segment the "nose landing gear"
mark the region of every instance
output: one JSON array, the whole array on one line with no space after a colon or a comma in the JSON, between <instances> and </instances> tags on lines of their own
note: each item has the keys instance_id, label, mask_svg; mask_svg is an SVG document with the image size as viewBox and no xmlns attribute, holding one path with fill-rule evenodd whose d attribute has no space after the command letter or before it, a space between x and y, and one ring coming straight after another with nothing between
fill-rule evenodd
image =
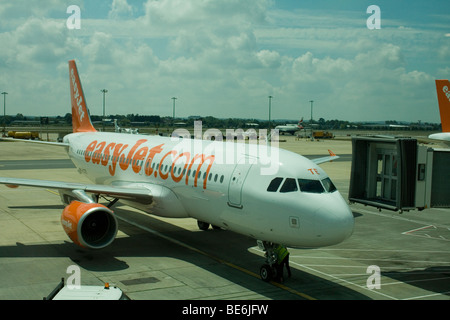
<instances>
[{"instance_id":1,"label":"nose landing gear","mask_svg":"<svg viewBox=\"0 0 450 320\"><path fill-rule=\"evenodd\" d=\"M277 279L278 275L277 264L277 257L274 251L276 244L270 242L262 241L258 240L257 242L260 249L264 250L266 259L265 263L261 266L260 271L260 276L262 280L268 282L274 279Z\"/></svg>"}]
</instances>

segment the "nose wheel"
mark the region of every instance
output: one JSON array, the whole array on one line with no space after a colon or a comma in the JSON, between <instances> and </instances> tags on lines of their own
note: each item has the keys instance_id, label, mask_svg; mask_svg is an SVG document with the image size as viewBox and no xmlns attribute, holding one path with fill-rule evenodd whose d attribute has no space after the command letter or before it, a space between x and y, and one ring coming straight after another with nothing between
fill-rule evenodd
<instances>
[{"instance_id":1,"label":"nose wheel","mask_svg":"<svg viewBox=\"0 0 450 320\"><path fill-rule=\"evenodd\" d=\"M257 242L260 249L264 250L266 259L265 263L260 267L260 276L262 280L268 282L274 279L277 279L278 273L276 266L277 266L277 259L276 255L274 251L276 244L269 242L262 241L258 240Z\"/></svg>"},{"instance_id":2,"label":"nose wheel","mask_svg":"<svg viewBox=\"0 0 450 320\"><path fill-rule=\"evenodd\" d=\"M277 278L277 269L273 266L268 265L270 264L263 264L260 269L260 276L263 281L268 282L272 280Z\"/></svg>"}]
</instances>

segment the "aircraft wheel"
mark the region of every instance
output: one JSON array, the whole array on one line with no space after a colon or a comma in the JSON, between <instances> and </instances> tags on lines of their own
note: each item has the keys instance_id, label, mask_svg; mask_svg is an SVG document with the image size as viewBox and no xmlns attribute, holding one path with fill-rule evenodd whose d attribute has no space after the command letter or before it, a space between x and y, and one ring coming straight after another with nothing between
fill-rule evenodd
<instances>
[{"instance_id":1,"label":"aircraft wheel","mask_svg":"<svg viewBox=\"0 0 450 320\"><path fill-rule=\"evenodd\" d=\"M197 226L198 224L199 229L205 231L209 229L209 225L211 224L201 221L197 221Z\"/></svg>"},{"instance_id":2,"label":"aircraft wheel","mask_svg":"<svg viewBox=\"0 0 450 320\"><path fill-rule=\"evenodd\" d=\"M264 264L260 269L260 275L262 280L268 282L272 279L272 269L268 264Z\"/></svg>"}]
</instances>

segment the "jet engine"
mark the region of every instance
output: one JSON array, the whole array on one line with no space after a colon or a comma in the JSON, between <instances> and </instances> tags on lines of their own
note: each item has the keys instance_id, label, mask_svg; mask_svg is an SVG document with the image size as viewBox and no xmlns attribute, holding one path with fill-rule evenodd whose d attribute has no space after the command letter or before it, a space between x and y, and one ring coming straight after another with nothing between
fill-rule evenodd
<instances>
[{"instance_id":1,"label":"jet engine","mask_svg":"<svg viewBox=\"0 0 450 320\"><path fill-rule=\"evenodd\" d=\"M117 220L112 211L105 206L97 203L85 203L78 201L72 201L63 211L61 218L61 223L66 233L73 242L79 246L94 249L100 249L109 245L114 240L118 230L118 225Z\"/></svg>"}]
</instances>

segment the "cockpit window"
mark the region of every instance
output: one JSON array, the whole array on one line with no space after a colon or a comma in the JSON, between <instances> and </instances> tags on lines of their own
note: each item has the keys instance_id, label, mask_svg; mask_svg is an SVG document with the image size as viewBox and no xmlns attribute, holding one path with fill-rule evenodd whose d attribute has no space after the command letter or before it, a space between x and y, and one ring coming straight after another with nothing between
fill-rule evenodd
<instances>
[{"instance_id":1,"label":"cockpit window","mask_svg":"<svg viewBox=\"0 0 450 320\"><path fill-rule=\"evenodd\" d=\"M321 181L326 191L330 193L335 191L337 190L335 186L331 180L330 178L326 178Z\"/></svg>"},{"instance_id":2,"label":"cockpit window","mask_svg":"<svg viewBox=\"0 0 450 320\"><path fill-rule=\"evenodd\" d=\"M321 193L325 192L324 189L324 188L319 180L302 179L298 179L298 184L299 182L300 189L302 192L315 193Z\"/></svg>"},{"instance_id":3,"label":"cockpit window","mask_svg":"<svg viewBox=\"0 0 450 320\"><path fill-rule=\"evenodd\" d=\"M284 193L298 191L298 189L297 184L295 179L291 178L287 178L283 184L283 185L280 190L281 193Z\"/></svg>"},{"instance_id":4,"label":"cockpit window","mask_svg":"<svg viewBox=\"0 0 450 320\"><path fill-rule=\"evenodd\" d=\"M276 192L278 189L283 179L284 178L278 177L272 180L267 189L267 191L272 192Z\"/></svg>"},{"instance_id":5,"label":"cockpit window","mask_svg":"<svg viewBox=\"0 0 450 320\"><path fill-rule=\"evenodd\" d=\"M329 177L321 180L285 178L279 177L275 177L270 183L267 189L268 192L275 192L286 193L299 191L309 193L331 193L337 190L337 189Z\"/></svg>"}]
</instances>

